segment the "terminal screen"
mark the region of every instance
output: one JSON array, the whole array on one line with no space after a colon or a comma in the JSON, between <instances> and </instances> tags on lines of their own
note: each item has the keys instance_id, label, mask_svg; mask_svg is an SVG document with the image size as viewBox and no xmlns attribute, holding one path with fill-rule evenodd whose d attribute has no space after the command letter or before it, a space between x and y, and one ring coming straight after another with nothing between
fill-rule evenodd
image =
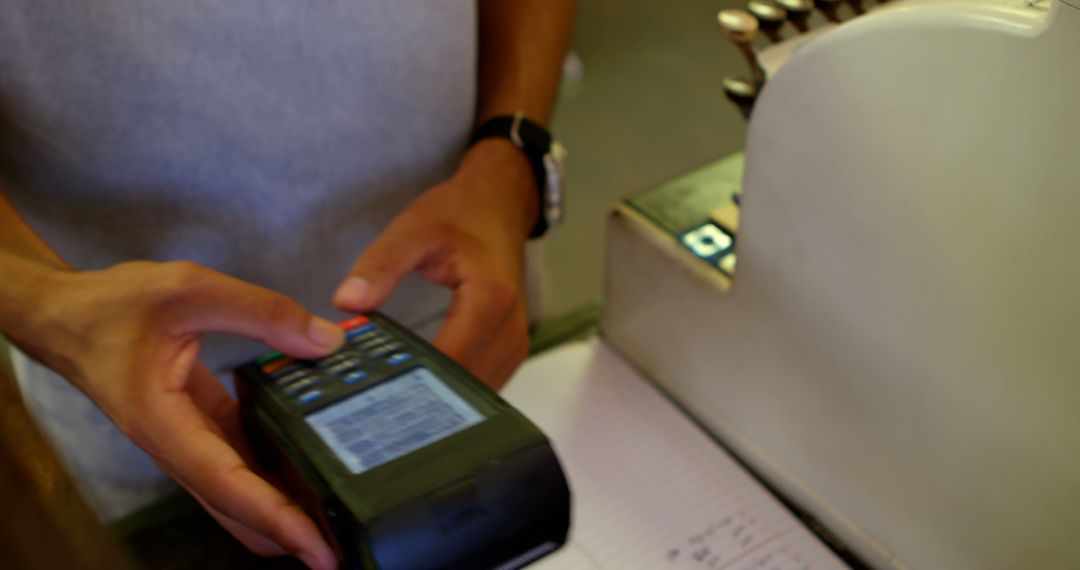
<instances>
[{"instance_id":1,"label":"terminal screen","mask_svg":"<svg viewBox=\"0 0 1080 570\"><path fill-rule=\"evenodd\" d=\"M338 403L309 415L306 420L338 458L351 472L359 474L425 447L483 421L484 417L426 368L416 368Z\"/></svg>"}]
</instances>

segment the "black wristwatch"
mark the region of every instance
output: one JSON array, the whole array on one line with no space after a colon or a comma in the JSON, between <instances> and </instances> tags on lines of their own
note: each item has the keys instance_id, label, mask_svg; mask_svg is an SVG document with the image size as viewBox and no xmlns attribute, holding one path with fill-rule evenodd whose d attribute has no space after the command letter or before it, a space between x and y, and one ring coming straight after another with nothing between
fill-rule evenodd
<instances>
[{"instance_id":1,"label":"black wristwatch","mask_svg":"<svg viewBox=\"0 0 1080 570\"><path fill-rule=\"evenodd\" d=\"M513 115L497 116L487 120L474 131L470 143L471 145L484 138L495 137L508 139L527 156L537 183L539 203L539 213L538 218L529 235L530 238L536 238L544 235L549 228L558 224L563 217L564 167L566 152L562 146L545 128L526 117L521 111Z\"/></svg>"}]
</instances>

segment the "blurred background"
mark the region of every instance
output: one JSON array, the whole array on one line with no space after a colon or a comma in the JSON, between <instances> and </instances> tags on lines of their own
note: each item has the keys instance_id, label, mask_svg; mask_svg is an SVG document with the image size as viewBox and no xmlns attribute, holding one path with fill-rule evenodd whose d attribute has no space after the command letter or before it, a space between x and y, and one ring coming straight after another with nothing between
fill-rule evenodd
<instances>
[{"instance_id":1,"label":"blurred background","mask_svg":"<svg viewBox=\"0 0 1080 570\"><path fill-rule=\"evenodd\" d=\"M721 9L744 7L746 2L706 0L651 1L647 0L579 0L572 49L584 67L580 79L565 76L552 130L569 150L567 207L565 223L542 244L552 292L550 305L544 308L542 317L555 317L602 299L603 217L617 201L742 148L747 124L725 98L720 84L724 75L743 71L747 65L737 50L717 32L716 15Z\"/></svg>"}]
</instances>

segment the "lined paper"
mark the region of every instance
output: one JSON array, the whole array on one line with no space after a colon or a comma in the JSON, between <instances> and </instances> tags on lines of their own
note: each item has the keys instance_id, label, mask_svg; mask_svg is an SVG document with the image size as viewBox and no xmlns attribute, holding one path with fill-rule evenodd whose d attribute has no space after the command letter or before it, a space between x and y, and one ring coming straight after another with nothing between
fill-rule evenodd
<instances>
[{"instance_id":1,"label":"lined paper","mask_svg":"<svg viewBox=\"0 0 1080 570\"><path fill-rule=\"evenodd\" d=\"M528 361L502 393L550 436L570 481L574 499L573 526L567 547L529 567L541 570L654 570L667 568L693 570L820 570L847 567L720 447L597 338L559 348Z\"/></svg>"}]
</instances>

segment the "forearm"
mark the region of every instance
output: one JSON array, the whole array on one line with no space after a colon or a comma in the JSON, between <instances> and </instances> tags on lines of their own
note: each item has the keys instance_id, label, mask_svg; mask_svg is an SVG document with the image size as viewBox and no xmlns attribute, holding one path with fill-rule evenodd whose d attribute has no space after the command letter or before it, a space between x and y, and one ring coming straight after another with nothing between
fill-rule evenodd
<instances>
[{"instance_id":1,"label":"forearm","mask_svg":"<svg viewBox=\"0 0 1080 570\"><path fill-rule=\"evenodd\" d=\"M492 117L522 112L533 120L545 125L549 122L556 97L571 27L575 0L479 0L479 89L476 121L478 125ZM493 177L488 199L500 201L508 207L515 222L519 222L525 235L529 232L538 215L537 193L531 168L525 156L509 140L487 139L473 146L463 162L462 170L474 169Z\"/></svg>"},{"instance_id":2,"label":"forearm","mask_svg":"<svg viewBox=\"0 0 1080 570\"><path fill-rule=\"evenodd\" d=\"M479 19L480 31L478 124L495 115L513 114L521 110L533 120L546 125L550 119L556 96L563 62L568 45L575 4L575 0L479 0Z\"/></svg>"}]
</instances>

